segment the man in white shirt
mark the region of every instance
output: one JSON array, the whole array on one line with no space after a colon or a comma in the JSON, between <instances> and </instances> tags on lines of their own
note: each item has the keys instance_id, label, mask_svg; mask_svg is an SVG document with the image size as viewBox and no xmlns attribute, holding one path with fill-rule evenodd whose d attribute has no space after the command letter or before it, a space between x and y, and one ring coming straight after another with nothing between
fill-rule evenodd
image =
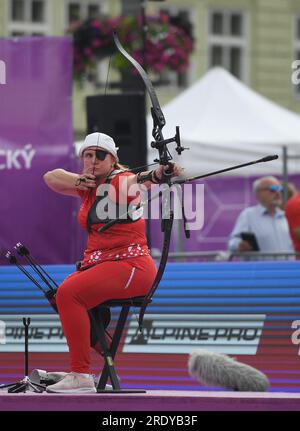
<instances>
[{"instance_id":1,"label":"man in white shirt","mask_svg":"<svg viewBox=\"0 0 300 431\"><path fill-rule=\"evenodd\" d=\"M283 210L279 208L282 200L281 195L282 187L279 181L274 177L269 176L261 178L255 181L253 185L253 189L256 196L257 205L245 209L241 212L231 233L228 245L230 251L253 251L255 248L251 240L242 239L242 236L247 239L247 234L254 234L258 246L258 250L262 252L293 252L294 250L290 236L288 224Z\"/></svg>"}]
</instances>

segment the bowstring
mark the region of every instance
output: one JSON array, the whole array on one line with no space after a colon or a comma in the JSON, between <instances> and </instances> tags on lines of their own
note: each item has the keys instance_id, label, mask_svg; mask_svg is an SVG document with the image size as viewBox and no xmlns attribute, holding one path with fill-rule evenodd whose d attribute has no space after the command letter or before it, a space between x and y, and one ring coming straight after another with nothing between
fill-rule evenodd
<instances>
[{"instance_id":1,"label":"bowstring","mask_svg":"<svg viewBox=\"0 0 300 431\"><path fill-rule=\"evenodd\" d=\"M107 95L107 91L109 75L111 62L111 57L112 57L110 54L109 58L109 62L107 71L105 84L104 95L105 96ZM96 147L98 148L99 146L99 135L98 133L97 143ZM94 162L93 172L92 170L92 175L94 175L95 169L95 164ZM90 193L92 190L91 188ZM97 132L100 133L99 131Z\"/></svg>"},{"instance_id":2,"label":"bowstring","mask_svg":"<svg viewBox=\"0 0 300 431\"><path fill-rule=\"evenodd\" d=\"M109 61L106 78L105 88L104 92L104 96L108 95L107 94L107 91L109 79L110 68L111 66L112 55L110 55L109 60ZM137 323L138 325L138 315L136 310L135 309L134 303L132 298L130 298L131 305L133 309L133 314L135 317ZM130 171L130 169L126 170L124 171ZM97 144L98 146L98 141Z\"/></svg>"}]
</instances>

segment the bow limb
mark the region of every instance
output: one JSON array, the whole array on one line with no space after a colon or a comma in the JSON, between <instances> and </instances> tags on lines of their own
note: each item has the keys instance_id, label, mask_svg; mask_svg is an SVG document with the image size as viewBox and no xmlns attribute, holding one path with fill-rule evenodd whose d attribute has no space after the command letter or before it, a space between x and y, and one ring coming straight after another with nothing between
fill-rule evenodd
<instances>
[{"instance_id":1,"label":"bow limb","mask_svg":"<svg viewBox=\"0 0 300 431\"><path fill-rule=\"evenodd\" d=\"M120 41L118 37L116 32L114 30L113 36L115 44L117 48L121 53L136 69L140 75L144 82L145 86L147 90L152 103L151 112L153 123L152 136L154 137L156 145L158 145L154 147L157 148L159 153L159 159L154 161L159 161L160 164L167 165L172 158L167 148L167 145L165 145L162 130L166 123L166 121L159 103L158 98L155 91L151 81L142 66L125 50Z\"/></svg>"},{"instance_id":2,"label":"bow limb","mask_svg":"<svg viewBox=\"0 0 300 431\"><path fill-rule=\"evenodd\" d=\"M157 121L157 125L162 129L166 123L165 119L158 100L156 93L152 84L147 74L140 64L124 49L118 37L116 32L114 30L113 36L115 44L118 49L137 70L143 80L148 92L152 103L152 107L154 112L155 118Z\"/></svg>"},{"instance_id":3,"label":"bow limb","mask_svg":"<svg viewBox=\"0 0 300 431\"><path fill-rule=\"evenodd\" d=\"M118 49L131 63L139 73L144 82L152 103L151 112L153 123L152 135L155 139L154 148L157 148L159 153L159 163L166 166L172 158L167 148L167 143L164 139L162 132L162 129L166 123L165 119L163 114L156 94L152 84L147 74L140 64L124 49L117 36L116 32L114 32L113 36L115 44ZM162 256L159 265L155 279L148 293L145 297L140 310L139 321L139 328L141 329L145 312L148 304L151 302L152 297L156 290L162 278L168 257L173 219L173 212L171 212L169 220L164 220L163 227L164 236ZM170 185L171 176L169 174L166 178L166 183ZM167 207L168 201L163 197L163 207Z\"/></svg>"}]
</instances>

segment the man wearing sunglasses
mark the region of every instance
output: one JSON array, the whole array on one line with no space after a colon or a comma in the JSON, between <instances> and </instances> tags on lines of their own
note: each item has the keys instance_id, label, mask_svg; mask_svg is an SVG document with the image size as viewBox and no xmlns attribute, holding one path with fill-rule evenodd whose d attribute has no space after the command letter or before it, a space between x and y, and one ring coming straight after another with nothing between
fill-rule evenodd
<instances>
[{"instance_id":1,"label":"man wearing sunglasses","mask_svg":"<svg viewBox=\"0 0 300 431\"><path fill-rule=\"evenodd\" d=\"M244 209L240 214L231 233L228 245L230 251L238 251L242 252L253 251L259 251L267 253L286 252L293 252L294 250L291 239L288 224L284 212L280 207L282 200L282 184L274 177L270 176L261 178L255 181L253 185L253 190L255 194L257 205Z\"/></svg>"}]
</instances>

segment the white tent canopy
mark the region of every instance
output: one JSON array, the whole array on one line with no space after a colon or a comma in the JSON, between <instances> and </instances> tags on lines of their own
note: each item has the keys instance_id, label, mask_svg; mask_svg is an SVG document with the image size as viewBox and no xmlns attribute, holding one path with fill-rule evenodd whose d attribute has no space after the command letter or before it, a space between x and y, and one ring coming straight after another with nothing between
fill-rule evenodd
<instances>
[{"instance_id":1,"label":"white tent canopy","mask_svg":"<svg viewBox=\"0 0 300 431\"><path fill-rule=\"evenodd\" d=\"M300 116L278 105L255 92L242 83L225 70L219 67L210 70L205 76L162 108L166 121L166 125L163 130L164 137L169 138L175 135L175 126L180 126L181 141L183 146L191 148L183 152L182 156L176 158L185 169L185 175L192 175L205 173L212 170L218 170L230 166L255 160L270 154L279 154L279 160L255 165L235 171L230 172L231 175L252 175L269 173L282 174L282 147L286 145L290 154L297 154L300 149ZM152 125L152 119L150 114L147 119L148 133L148 160L150 164L157 155L157 151L150 148ZM289 172L300 172L300 163L294 160L289 162ZM176 144L170 144L169 148L172 154L177 154L174 150Z\"/></svg>"}]
</instances>

